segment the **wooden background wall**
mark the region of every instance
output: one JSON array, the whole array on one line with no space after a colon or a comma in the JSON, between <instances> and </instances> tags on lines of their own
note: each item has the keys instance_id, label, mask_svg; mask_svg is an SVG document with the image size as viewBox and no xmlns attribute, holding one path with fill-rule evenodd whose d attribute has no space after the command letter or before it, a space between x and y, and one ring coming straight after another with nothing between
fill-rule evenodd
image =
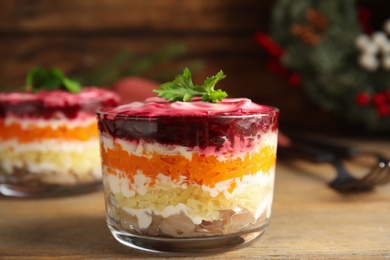
<instances>
[{"instance_id":1,"label":"wooden background wall","mask_svg":"<svg viewBox=\"0 0 390 260\"><path fill-rule=\"evenodd\" d=\"M259 102L279 107L281 111L281 128L322 130L329 127L338 132L343 124L338 118L330 113L322 111L305 98L299 90L289 87L285 81L266 71L267 55L254 43L253 36L259 30L268 30L269 16L274 0L131 0L71 0L63 1L41 0L0 0L0 82L2 86L15 87L23 85L27 71L34 66L57 67L64 70L67 74L83 70L88 65L99 64L120 50L130 49L140 54L146 54L175 42L184 42L189 49L183 60L197 58L204 61L205 67L195 75L195 84L222 69L229 76L219 85L229 92L231 97L249 97Z\"/></svg>"}]
</instances>

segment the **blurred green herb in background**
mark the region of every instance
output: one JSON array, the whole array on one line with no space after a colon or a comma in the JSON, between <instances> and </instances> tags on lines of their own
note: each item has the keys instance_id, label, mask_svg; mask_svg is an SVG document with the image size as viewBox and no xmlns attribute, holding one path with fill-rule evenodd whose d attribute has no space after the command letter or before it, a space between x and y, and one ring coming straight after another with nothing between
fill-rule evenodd
<instances>
[{"instance_id":1,"label":"blurred green herb in background","mask_svg":"<svg viewBox=\"0 0 390 260\"><path fill-rule=\"evenodd\" d=\"M73 69L74 73L70 73L68 79L77 84L77 82L82 86L87 86L110 87L116 81L125 77L136 76L155 81L158 83L169 81L182 71L186 67L196 73L204 68L204 62L199 59L192 59L184 56L188 53L186 44L180 43L174 43L153 52L143 55L136 54L136 52L131 50L121 50L107 60L102 62L96 66L93 66L87 69L81 67L82 65ZM20 85L16 86L7 82L3 79L1 83L0 92L23 91L23 89ZM47 81L48 88L61 82L53 79ZM72 88L72 83L67 82L68 88ZM36 75L40 74L37 68ZM30 81L26 85L32 85ZM25 91L27 86L24 86Z\"/></svg>"},{"instance_id":2,"label":"blurred green herb in background","mask_svg":"<svg viewBox=\"0 0 390 260\"><path fill-rule=\"evenodd\" d=\"M76 93L80 92L81 87L79 83L71 79L66 77L63 72L56 68L45 70L40 67L35 67L29 71L26 78L25 87L25 91L37 92L43 89L49 91L58 89L65 90L71 92Z\"/></svg>"},{"instance_id":3,"label":"blurred green herb in background","mask_svg":"<svg viewBox=\"0 0 390 260\"><path fill-rule=\"evenodd\" d=\"M204 65L202 61L198 59L182 59L187 52L187 48L185 44L179 43L175 43L157 50L155 52L141 56L130 50L122 50L117 53L108 60L97 66L88 72L84 72L79 75L75 75L75 78L84 86L109 86L115 81L125 77L134 76L140 77L160 82L171 80L174 76L178 74L186 67L187 67L196 72L203 69Z\"/></svg>"}]
</instances>

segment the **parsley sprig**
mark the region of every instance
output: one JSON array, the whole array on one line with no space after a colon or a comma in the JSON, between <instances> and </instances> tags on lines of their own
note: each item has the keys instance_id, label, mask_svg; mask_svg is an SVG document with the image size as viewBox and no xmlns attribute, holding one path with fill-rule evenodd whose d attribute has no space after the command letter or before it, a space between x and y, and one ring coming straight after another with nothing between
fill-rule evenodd
<instances>
[{"instance_id":1,"label":"parsley sprig","mask_svg":"<svg viewBox=\"0 0 390 260\"><path fill-rule=\"evenodd\" d=\"M43 89L50 91L50 90L61 89L66 90L70 92L76 93L80 92L81 88L79 83L66 77L63 72L58 69L53 69L45 70L40 67L35 67L29 71L26 78L26 83L25 81L27 91L37 92Z\"/></svg>"},{"instance_id":2,"label":"parsley sprig","mask_svg":"<svg viewBox=\"0 0 390 260\"><path fill-rule=\"evenodd\" d=\"M161 84L159 89L154 89L153 92L157 92L158 96L170 101L180 101L185 102L189 101L195 97L200 96L202 97L202 101L211 102L216 103L214 102L220 101L228 96L226 92L219 89L215 90L214 87L218 82L226 77L223 71L219 71L215 76L210 77L205 80L203 85L199 86L194 85L192 81L192 76L190 70L187 68L185 68L182 75L178 75L172 82L168 82Z\"/></svg>"}]
</instances>

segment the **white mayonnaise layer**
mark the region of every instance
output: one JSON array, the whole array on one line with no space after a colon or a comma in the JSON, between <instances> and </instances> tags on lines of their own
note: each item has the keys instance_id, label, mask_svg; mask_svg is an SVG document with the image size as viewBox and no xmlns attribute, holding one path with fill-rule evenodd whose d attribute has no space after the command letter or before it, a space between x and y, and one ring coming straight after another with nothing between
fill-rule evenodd
<instances>
[{"instance_id":1,"label":"white mayonnaise layer","mask_svg":"<svg viewBox=\"0 0 390 260\"><path fill-rule=\"evenodd\" d=\"M150 98L143 102L135 102L123 105L113 108L109 108L101 109L101 114L104 114L112 116L119 115L129 115L127 116L140 115L153 117L164 116L218 116L222 115L227 116L241 116L250 114L253 115L265 115L279 111L276 108L263 105L257 104L246 98L226 98L219 102L214 103L201 101L199 98L189 102L169 102L161 98Z\"/></svg>"},{"instance_id":2,"label":"white mayonnaise layer","mask_svg":"<svg viewBox=\"0 0 390 260\"><path fill-rule=\"evenodd\" d=\"M167 218L170 216L182 213L188 217L190 219L191 219L194 224L198 225L202 223L202 219L198 217L194 217L189 214L187 208L184 204L180 203L174 206L170 205L163 210L161 211L157 211L150 209L132 209L127 207L123 207L122 209L132 216L136 216L138 220L138 222L139 228L144 229L149 227L152 222L152 214L159 215L165 218Z\"/></svg>"},{"instance_id":3,"label":"white mayonnaise layer","mask_svg":"<svg viewBox=\"0 0 390 260\"><path fill-rule=\"evenodd\" d=\"M255 219L259 218L264 212L267 212L267 217L270 217L273 197L274 173L274 167L267 175L260 172L254 175L245 176L242 180L238 178L220 182L213 188L203 185L202 190L208 193L211 197L215 197L221 193L228 199L232 199L241 193L245 193L246 189L251 186L258 184L263 190L260 195L262 197L261 202L254 213ZM117 171L117 175L107 174L107 168L103 166L103 172L106 172L106 185L108 184L111 191L115 194L121 194L127 198L131 198L137 194L144 195L149 191L148 185L152 180L139 171L134 179L135 183L130 183L123 173ZM161 211L150 208L140 209L133 209L126 207L122 208L129 214L138 218L140 228L146 228L152 223L152 213L156 215L160 215L166 218L170 216L182 213L192 220L194 224L201 224L202 218L191 216L188 209L184 204L180 203L174 206L170 204ZM179 188L186 189L187 184L184 183L184 180L174 181L169 177L160 173L152 189L161 189L166 190ZM236 188L230 193L228 190L232 182L236 182Z\"/></svg>"},{"instance_id":4,"label":"white mayonnaise layer","mask_svg":"<svg viewBox=\"0 0 390 260\"><path fill-rule=\"evenodd\" d=\"M104 149L114 149L114 142L120 145L124 151L132 155L138 156L151 157L153 152L154 154L175 155L181 155L189 160L191 160L193 152L186 147L173 145L164 145L157 143L148 143L141 139L137 142L133 142L117 138L115 140L110 136L100 134L100 141Z\"/></svg>"},{"instance_id":5,"label":"white mayonnaise layer","mask_svg":"<svg viewBox=\"0 0 390 260\"><path fill-rule=\"evenodd\" d=\"M202 189L210 194L211 197L216 197L219 193L223 193L225 197L229 199L245 191L246 188L257 184L263 186L273 185L274 179L274 168L271 168L270 173L264 173L261 171L253 175L245 175L242 179L238 178L231 179L219 182L212 188L202 184ZM237 183L235 189L230 193L228 190L233 183Z\"/></svg>"},{"instance_id":6,"label":"white mayonnaise layer","mask_svg":"<svg viewBox=\"0 0 390 260\"><path fill-rule=\"evenodd\" d=\"M245 191L246 188L257 184L261 186L266 186L273 185L274 181L274 168L272 168L269 173L264 173L261 171L253 175L245 175L242 179L238 178L231 179L219 182L212 187L202 184L202 190L209 193L210 197L215 197L222 193L225 197L229 199ZM144 195L148 192L149 186L152 180L143 174L141 170L138 170L136 175L134 178L134 183L130 183L124 172L115 169L116 175L106 173L108 168L104 165L103 170L106 174L108 183L111 191L115 194L122 193L123 196L129 198L137 194ZM170 178L170 177L163 174L159 174L156 179L153 189L161 189L165 190L179 188L186 189L187 185L186 180L182 179L177 181ZM232 183L236 183L235 189L231 192L227 191L230 189Z\"/></svg>"},{"instance_id":7,"label":"white mayonnaise layer","mask_svg":"<svg viewBox=\"0 0 390 260\"><path fill-rule=\"evenodd\" d=\"M139 170L134 178L134 183L130 183L130 182L124 173L116 169L115 171L117 175L109 174L107 172L107 167L103 165L103 172L106 172L107 180L111 191L115 194L121 193L124 197L128 198L132 197L137 194L141 195L145 195L148 191L148 187L151 179L143 174L141 170ZM156 180L155 186L159 189L167 190L175 188L179 188L186 189L187 185L184 179L178 181L174 181L168 176L162 174L158 174Z\"/></svg>"},{"instance_id":8,"label":"white mayonnaise layer","mask_svg":"<svg viewBox=\"0 0 390 260\"><path fill-rule=\"evenodd\" d=\"M19 153L32 151L45 152L54 151L52 152L57 152L61 151L66 152L81 152L87 149L97 149L99 152L99 143L98 138L94 137L87 141L61 141L57 139L47 139L43 141L38 141L26 143L20 143L16 138L0 142L0 151L8 151L14 153Z\"/></svg>"},{"instance_id":9,"label":"white mayonnaise layer","mask_svg":"<svg viewBox=\"0 0 390 260\"><path fill-rule=\"evenodd\" d=\"M64 126L69 129L73 129L77 127L83 127L87 126L91 124L96 124L96 116L83 112L79 112L77 117L73 119L68 119L65 115L58 113L58 116L54 119L30 118L21 118L10 115L4 118L4 122L5 126L8 126L16 123L22 127L22 129L27 130L31 127L45 128L49 127L54 130Z\"/></svg>"},{"instance_id":10,"label":"white mayonnaise layer","mask_svg":"<svg viewBox=\"0 0 390 260\"><path fill-rule=\"evenodd\" d=\"M103 149L114 149L114 144L117 143L129 154L137 156L143 156L147 157L153 154L176 155L180 155L191 161L193 152L206 155L215 155L219 161L223 161L227 159L244 158L249 153L257 152L261 146L271 146L276 147L277 143L277 132L272 132L270 131L262 135L260 139L256 139L256 140L249 149L246 144L240 145L240 140L236 140L234 145L229 141L227 139L222 148L217 151L216 152L215 147L211 146L205 149L202 149L198 147L191 148L177 145L167 145L156 143L148 143L143 140L135 141L130 141L112 137L106 134L100 133L100 139Z\"/></svg>"}]
</instances>

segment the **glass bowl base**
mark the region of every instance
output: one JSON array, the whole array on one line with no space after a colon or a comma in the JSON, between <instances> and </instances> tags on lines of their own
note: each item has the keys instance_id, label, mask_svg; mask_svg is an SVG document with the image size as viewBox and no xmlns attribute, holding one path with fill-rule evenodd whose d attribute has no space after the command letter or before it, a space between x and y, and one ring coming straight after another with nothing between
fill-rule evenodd
<instances>
[{"instance_id":1,"label":"glass bowl base","mask_svg":"<svg viewBox=\"0 0 390 260\"><path fill-rule=\"evenodd\" d=\"M205 255L216 254L237 249L252 244L266 232L268 224L262 226L254 230L247 231L244 233L237 233L233 234L209 237L185 238L152 237L132 234L118 230L112 225L108 224L109 229L116 240L128 247L150 253L168 256L176 256Z\"/></svg>"},{"instance_id":2,"label":"glass bowl base","mask_svg":"<svg viewBox=\"0 0 390 260\"><path fill-rule=\"evenodd\" d=\"M58 197L76 195L88 193L102 189L102 184L99 182L92 183L68 186L52 185L27 186L22 184L18 184L0 183L0 195L8 197L32 198L47 197Z\"/></svg>"}]
</instances>

